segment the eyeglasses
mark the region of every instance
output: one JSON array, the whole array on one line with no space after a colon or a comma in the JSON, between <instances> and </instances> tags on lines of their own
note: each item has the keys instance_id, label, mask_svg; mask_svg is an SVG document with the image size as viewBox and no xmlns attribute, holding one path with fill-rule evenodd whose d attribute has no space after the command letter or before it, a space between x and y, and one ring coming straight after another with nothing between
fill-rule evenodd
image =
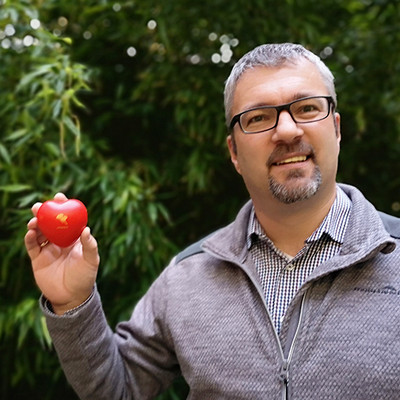
<instances>
[{"instance_id":1,"label":"eyeglasses","mask_svg":"<svg viewBox=\"0 0 400 400\"><path fill-rule=\"evenodd\" d=\"M233 117L230 124L231 131L235 124L239 123L240 127L245 134L254 134L274 129L278 124L280 113L284 110L288 112L295 123L309 123L319 121L327 118L334 105L332 96L312 96L299 99L289 103L277 106L266 106L249 109L238 114Z\"/></svg>"}]
</instances>

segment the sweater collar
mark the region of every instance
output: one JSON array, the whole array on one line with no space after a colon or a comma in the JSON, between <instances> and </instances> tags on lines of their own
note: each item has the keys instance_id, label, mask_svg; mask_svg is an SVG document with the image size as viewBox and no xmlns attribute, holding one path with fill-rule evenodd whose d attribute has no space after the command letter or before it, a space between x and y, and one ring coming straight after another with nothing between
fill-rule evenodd
<instances>
[{"instance_id":1,"label":"sweater collar","mask_svg":"<svg viewBox=\"0 0 400 400\"><path fill-rule=\"evenodd\" d=\"M306 243L318 241L325 233L333 240L343 245L346 230L351 210L351 200L339 186L337 186L337 191L335 200L326 216L318 228L306 239ZM257 218L254 207L252 207L249 220L246 243L248 249L251 247L257 237L264 238L269 240Z\"/></svg>"},{"instance_id":2,"label":"sweater collar","mask_svg":"<svg viewBox=\"0 0 400 400\"><path fill-rule=\"evenodd\" d=\"M354 259L363 258L376 251L380 251L384 253L389 253L395 249L396 243L386 230L382 221L378 213L371 203L367 200L358 189L350 185L338 184L339 187L350 200L352 204L347 226L342 239L343 243L341 254L346 255L354 254ZM222 258L241 263L246 259L248 254L247 239L249 221L253 205L251 201L248 201L239 212L234 222L219 230L202 244L204 249Z\"/></svg>"}]
</instances>

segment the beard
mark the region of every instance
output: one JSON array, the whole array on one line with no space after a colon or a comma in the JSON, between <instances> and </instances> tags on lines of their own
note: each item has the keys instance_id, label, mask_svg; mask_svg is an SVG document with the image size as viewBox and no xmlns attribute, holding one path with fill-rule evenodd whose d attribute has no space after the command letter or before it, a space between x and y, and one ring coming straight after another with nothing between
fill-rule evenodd
<instances>
[{"instance_id":1,"label":"beard","mask_svg":"<svg viewBox=\"0 0 400 400\"><path fill-rule=\"evenodd\" d=\"M296 202L308 199L317 193L321 185L322 181L321 171L316 164L313 173L308 182L304 183L300 185L296 185L295 180L303 178L304 176L303 172L299 170L290 171L284 183L279 183L273 176L269 176L269 188L274 197L284 204L292 204Z\"/></svg>"},{"instance_id":2,"label":"beard","mask_svg":"<svg viewBox=\"0 0 400 400\"><path fill-rule=\"evenodd\" d=\"M284 158L286 154L293 153L299 153L307 155L309 159L314 160L314 169L311 176L306 180L305 172L300 169L294 169L289 171L283 182L279 182L270 174L268 178L269 188L274 197L284 204L289 204L308 199L316 194L320 187L322 182L322 175L319 167L315 162L315 153L313 148L311 145L300 140L290 144L281 144L277 146L271 154L267 162L267 167L269 168L275 164L277 160Z\"/></svg>"}]
</instances>

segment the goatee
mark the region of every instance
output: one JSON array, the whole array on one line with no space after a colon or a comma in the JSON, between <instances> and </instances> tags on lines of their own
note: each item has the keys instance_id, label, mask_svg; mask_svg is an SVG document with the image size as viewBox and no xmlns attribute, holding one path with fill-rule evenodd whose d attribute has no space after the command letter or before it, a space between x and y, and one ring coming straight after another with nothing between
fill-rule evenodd
<instances>
[{"instance_id":1,"label":"goatee","mask_svg":"<svg viewBox=\"0 0 400 400\"><path fill-rule=\"evenodd\" d=\"M313 174L307 183L302 185L297 186L289 182L283 183L277 182L273 176L269 176L269 188L274 197L285 204L289 204L308 199L317 193L322 182L322 178L320 170L318 166L315 166ZM303 178L304 174L302 170L294 170L289 172L286 178L287 181Z\"/></svg>"},{"instance_id":2,"label":"goatee","mask_svg":"<svg viewBox=\"0 0 400 400\"><path fill-rule=\"evenodd\" d=\"M280 183L271 175L268 176L269 188L274 197L285 204L290 204L307 199L316 194L322 182L321 172L318 166L314 162L314 169L311 177L304 183L305 177L305 172L300 169L294 169L288 172L284 182ZM313 147L309 144L300 140L290 144L281 144L277 146L271 154L267 162L268 170L279 161L285 158L286 154L303 154L310 160L315 160L315 155Z\"/></svg>"}]
</instances>

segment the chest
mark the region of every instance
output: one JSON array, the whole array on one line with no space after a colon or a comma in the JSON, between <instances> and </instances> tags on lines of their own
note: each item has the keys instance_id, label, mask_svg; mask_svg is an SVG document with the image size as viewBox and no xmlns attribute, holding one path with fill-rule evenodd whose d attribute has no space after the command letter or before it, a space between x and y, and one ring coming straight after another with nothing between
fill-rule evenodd
<instances>
[{"instance_id":1,"label":"chest","mask_svg":"<svg viewBox=\"0 0 400 400\"><path fill-rule=\"evenodd\" d=\"M224 398L222 393L232 393L232 398L280 398L283 388L281 371L283 363L287 362L289 379L287 385L292 398L360 398L387 399L400 384L400 279L379 273L372 266L364 265L329 275L317 280L308 286L300 320L295 310L302 296L296 297L285 316L279 338L269 315L261 290L239 269L224 270L191 290L188 296L181 293L180 306L176 311L172 335L175 339L175 350L185 378L195 393L214 393L216 397L208 398ZM366 393L373 393L373 397L363 397ZM297 335L289 336L294 327ZM290 359L285 347L291 349ZM288 338L293 342L286 346ZM323 382L319 387L315 382Z\"/></svg>"}]
</instances>

